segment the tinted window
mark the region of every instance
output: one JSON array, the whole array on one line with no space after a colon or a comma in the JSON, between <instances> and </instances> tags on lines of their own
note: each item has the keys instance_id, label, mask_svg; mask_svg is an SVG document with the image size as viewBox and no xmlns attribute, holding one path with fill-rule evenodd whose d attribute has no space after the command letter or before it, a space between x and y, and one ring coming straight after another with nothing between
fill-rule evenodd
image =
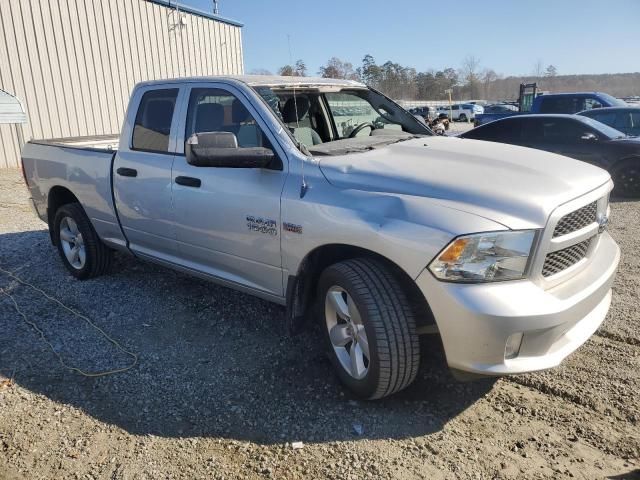
<instances>
[{"instance_id":1,"label":"tinted window","mask_svg":"<svg viewBox=\"0 0 640 480\"><path fill-rule=\"evenodd\" d=\"M591 129L580 122L576 122L564 119L560 119L556 120L543 120L543 133L545 141L552 143L572 143L579 140L582 135L587 132L591 132Z\"/></svg>"},{"instance_id":2,"label":"tinted window","mask_svg":"<svg viewBox=\"0 0 640 480\"><path fill-rule=\"evenodd\" d=\"M540 100L541 102L540 113L563 113L572 114L577 112L583 110L584 99L567 96L553 97L549 97L545 98L543 95Z\"/></svg>"},{"instance_id":3,"label":"tinted window","mask_svg":"<svg viewBox=\"0 0 640 480\"><path fill-rule=\"evenodd\" d=\"M631 117L631 122L629 134L632 135L636 136L640 135L640 111L636 113L635 112L630 115Z\"/></svg>"},{"instance_id":4,"label":"tinted window","mask_svg":"<svg viewBox=\"0 0 640 480\"><path fill-rule=\"evenodd\" d=\"M514 120L492 122L472 130L463 135L464 138L474 139L507 143L517 143L521 137L522 123L520 119L512 119Z\"/></svg>"},{"instance_id":5,"label":"tinted window","mask_svg":"<svg viewBox=\"0 0 640 480\"><path fill-rule=\"evenodd\" d=\"M637 112L627 111L622 111L616 114L615 121L610 123L606 122L607 124L620 131L628 135L636 136L640 134L640 108ZM591 116L596 120L601 121L598 117Z\"/></svg>"},{"instance_id":6,"label":"tinted window","mask_svg":"<svg viewBox=\"0 0 640 480\"><path fill-rule=\"evenodd\" d=\"M616 120L617 117L621 116L615 113L599 112L601 113L594 113L589 116L597 121L598 121L610 126L615 126Z\"/></svg>"},{"instance_id":7,"label":"tinted window","mask_svg":"<svg viewBox=\"0 0 640 480\"><path fill-rule=\"evenodd\" d=\"M133 131L132 149L164 153L168 151L171 126L176 100L179 89L164 89L162 90L154 90L146 92L143 96L137 113Z\"/></svg>"},{"instance_id":8,"label":"tinted window","mask_svg":"<svg viewBox=\"0 0 640 480\"><path fill-rule=\"evenodd\" d=\"M187 118L185 141L194 133L217 132L229 132L235 134L240 148L268 146L268 141L264 137L260 128L253 117L240 100L226 90L206 88L197 88L192 90L190 97Z\"/></svg>"}]
</instances>

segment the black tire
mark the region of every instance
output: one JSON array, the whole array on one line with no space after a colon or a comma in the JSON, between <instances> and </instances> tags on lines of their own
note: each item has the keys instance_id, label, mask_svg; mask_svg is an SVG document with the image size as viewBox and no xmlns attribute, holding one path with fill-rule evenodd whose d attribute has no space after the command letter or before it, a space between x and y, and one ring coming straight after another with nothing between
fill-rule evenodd
<instances>
[{"instance_id":1,"label":"black tire","mask_svg":"<svg viewBox=\"0 0 640 480\"><path fill-rule=\"evenodd\" d=\"M611 175L614 182L614 194L626 198L636 198L640 197L640 158L631 158L620 162L613 167L611 171Z\"/></svg>"},{"instance_id":2,"label":"black tire","mask_svg":"<svg viewBox=\"0 0 640 480\"><path fill-rule=\"evenodd\" d=\"M359 397L367 399L379 399L393 394L409 386L416 378L420 361L420 349L414 314L406 295L399 282L388 267L380 261L362 258L344 261L328 267L321 275L318 285L318 313L330 359L341 381ZM370 357L368 363L368 369L364 377L360 379L355 378L343 367L331 342L327 325L325 306L327 294L335 285L346 291L357 307L368 339Z\"/></svg>"},{"instance_id":3,"label":"black tire","mask_svg":"<svg viewBox=\"0 0 640 480\"><path fill-rule=\"evenodd\" d=\"M109 271L113 256L113 251L102 243L90 222L84 210L79 203L70 203L59 208L55 214L53 225L53 234L54 240L61 258L68 271L76 278L83 280L99 276ZM79 231L82 235L86 256L84 264L81 268L77 268L72 265L64 252L60 236L60 230L61 222L67 217L71 218L77 225Z\"/></svg>"},{"instance_id":4,"label":"black tire","mask_svg":"<svg viewBox=\"0 0 640 480\"><path fill-rule=\"evenodd\" d=\"M459 115L458 120L462 122L467 122L467 118L466 114L463 113Z\"/></svg>"}]
</instances>

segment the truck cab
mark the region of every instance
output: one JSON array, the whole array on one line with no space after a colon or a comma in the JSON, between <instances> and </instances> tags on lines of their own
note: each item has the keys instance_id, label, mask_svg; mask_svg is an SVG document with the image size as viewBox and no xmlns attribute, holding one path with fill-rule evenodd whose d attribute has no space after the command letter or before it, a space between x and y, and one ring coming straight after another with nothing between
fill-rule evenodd
<instances>
[{"instance_id":1,"label":"truck cab","mask_svg":"<svg viewBox=\"0 0 640 480\"><path fill-rule=\"evenodd\" d=\"M626 106L625 102L603 92L577 92L573 93L538 94L534 93L525 98L521 94L520 107L517 112L490 113L477 115L474 123L475 127L492 121L511 116L521 114L574 114L582 111L606 107L617 107Z\"/></svg>"}]
</instances>

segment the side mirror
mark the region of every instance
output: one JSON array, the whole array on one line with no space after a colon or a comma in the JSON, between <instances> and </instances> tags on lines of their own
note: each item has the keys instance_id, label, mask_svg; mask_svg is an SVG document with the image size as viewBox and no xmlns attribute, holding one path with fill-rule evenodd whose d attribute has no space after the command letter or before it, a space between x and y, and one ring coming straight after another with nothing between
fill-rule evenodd
<instances>
[{"instance_id":1,"label":"side mirror","mask_svg":"<svg viewBox=\"0 0 640 480\"><path fill-rule=\"evenodd\" d=\"M187 141L185 147L186 162L193 166L202 167L233 168L264 168L270 165L276 156L272 150L261 147L242 148L238 147L236 135L229 132L206 132L193 134Z\"/></svg>"},{"instance_id":2,"label":"side mirror","mask_svg":"<svg viewBox=\"0 0 640 480\"><path fill-rule=\"evenodd\" d=\"M594 142L599 140L598 136L595 134L590 132L586 132L581 136L581 140L590 142Z\"/></svg>"}]
</instances>

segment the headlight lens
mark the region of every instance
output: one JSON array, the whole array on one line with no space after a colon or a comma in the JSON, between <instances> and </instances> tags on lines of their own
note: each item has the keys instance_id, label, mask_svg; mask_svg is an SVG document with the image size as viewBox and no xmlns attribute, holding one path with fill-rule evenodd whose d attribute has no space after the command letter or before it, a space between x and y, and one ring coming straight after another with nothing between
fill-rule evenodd
<instances>
[{"instance_id":1,"label":"headlight lens","mask_svg":"<svg viewBox=\"0 0 640 480\"><path fill-rule=\"evenodd\" d=\"M453 241L433 260L429 266L430 271L440 280L456 282L485 282L521 279L525 276L529 258L533 245L536 231L532 230L518 231L494 232L461 236Z\"/></svg>"}]
</instances>

